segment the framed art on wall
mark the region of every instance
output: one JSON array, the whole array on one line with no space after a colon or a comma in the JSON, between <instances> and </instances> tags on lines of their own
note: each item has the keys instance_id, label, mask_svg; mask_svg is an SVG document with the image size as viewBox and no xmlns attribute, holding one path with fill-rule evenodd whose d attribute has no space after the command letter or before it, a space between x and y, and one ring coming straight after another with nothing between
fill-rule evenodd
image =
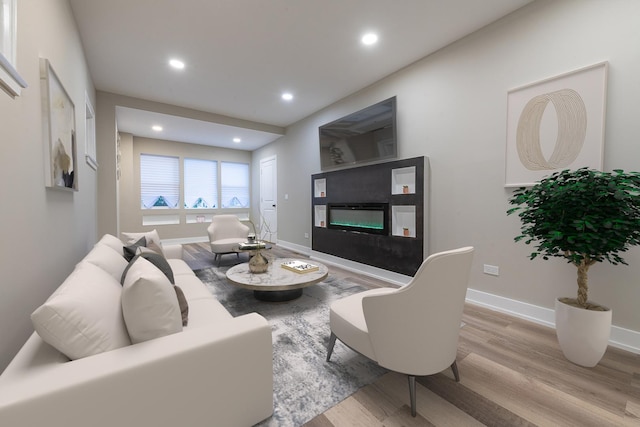
<instances>
[{"instance_id":1,"label":"framed art on wall","mask_svg":"<svg viewBox=\"0 0 640 427\"><path fill-rule=\"evenodd\" d=\"M586 67L508 91L507 120L507 134L505 168L505 187L530 186L544 177L560 170L587 167L602 170L606 103L607 61Z\"/></svg>"},{"instance_id":2,"label":"framed art on wall","mask_svg":"<svg viewBox=\"0 0 640 427\"><path fill-rule=\"evenodd\" d=\"M42 102L42 124L43 132L45 185L49 188L78 191L76 131L75 120L75 106L47 59L40 58L40 71Z\"/></svg>"}]
</instances>

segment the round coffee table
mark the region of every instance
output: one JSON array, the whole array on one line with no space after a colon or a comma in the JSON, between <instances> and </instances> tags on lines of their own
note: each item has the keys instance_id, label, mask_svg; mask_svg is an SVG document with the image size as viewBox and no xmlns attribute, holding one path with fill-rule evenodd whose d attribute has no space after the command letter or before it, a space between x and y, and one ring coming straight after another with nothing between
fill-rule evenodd
<instances>
[{"instance_id":1,"label":"round coffee table","mask_svg":"<svg viewBox=\"0 0 640 427\"><path fill-rule=\"evenodd\" d=\"M328 268L324 265L315 261L297 260L319 266L318 270L306 273L298 273L281 267L282 262L296 260L292 258L277 258L271 261L267 271L263 273L255 274L249 271L249 264L245 263L239 264L230 268L226 274L227 280L231 283L243 288L253 290L255 298L263 301L276 302L289 301L297 298L301 296L303 292L303 288L323 281L328 275Z\"/></svg>"}]
</instances>

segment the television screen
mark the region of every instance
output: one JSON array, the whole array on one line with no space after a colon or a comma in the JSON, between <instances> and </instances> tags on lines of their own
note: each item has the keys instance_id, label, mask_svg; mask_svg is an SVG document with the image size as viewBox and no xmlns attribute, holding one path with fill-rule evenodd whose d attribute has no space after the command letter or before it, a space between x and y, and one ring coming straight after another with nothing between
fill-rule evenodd
<instances>
[{"instance_id":1,"label":"television screen","mask_svg":"<svg viewBox=\"0 0 640 427\"><path fill-rule=\"evenodd\" d=\"M397 154L396 127L396 98L393 97L320 127L319 132L320 157L322 170L388 159L396 158Z\"/></svg>"}]
</instances>

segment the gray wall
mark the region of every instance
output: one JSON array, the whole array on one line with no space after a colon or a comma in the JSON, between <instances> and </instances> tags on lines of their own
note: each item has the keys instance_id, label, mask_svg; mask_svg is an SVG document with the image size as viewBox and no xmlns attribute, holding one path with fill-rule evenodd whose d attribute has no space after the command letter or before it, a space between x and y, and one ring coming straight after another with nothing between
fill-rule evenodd
<instances>
[{"instance_id":1,"label":"gray wall","mask_svg":"<svg viewBox=\"0 0 640 427\"><path fill-rule=\"evenodd\" d=\"M3 240L0 267L0 371L4 368L33 331L30 319L31 312L49 296L96 241L96 172L85 163L85 91L89 95L95 108L95 92L90 78L73 16L66 0L18 1L17 69L29 86L19 98L13 99L0 91L0 197L2 201L0 232ZM79 191L75 193L44 189L44 162L41 126L42 121L39 76L39 56L48 59L75 104L76 131L78 148L77 159Z\"/></svg>"},{"instance_id":2,"label":"gray wall","mask_svg":"<svg viewBox=\"0 0 640 427\"><path fill-rule=\"evenodd\" d=\"M470 285L473 289L541 307L552 308L555 297L576 294L576 269L561 260L527 260L532 248L512 242L519 230L518 217L506 217L507 201L513 190L504 188L507 92L511 89L603 61L609 61L609 71L604 162L605 169L640 170L640 144L636 141L640 131L637 105L640 98L640 66L638 21L640 2L633 0L602 1L565 0L537 2L327 108L288 128L285 136L254 153L253 163L256 168L261 158L274 154L278 156L279 240L309 248L311 242L303 236L311 231L310 192L310 175L319 172L318 126L392 96L397 95L399 158L426 156L430 158L430 214L426 222L430 251L435 252L465 245L476 246ZM640 248L634 248L624 256L631 266L595 265L590 272L590 298L613 308L614 325L640 332L640 317L636 314L639 298ZM500 277L482 274L483 263L500 266Z\"/></svg>"}]
</instances>

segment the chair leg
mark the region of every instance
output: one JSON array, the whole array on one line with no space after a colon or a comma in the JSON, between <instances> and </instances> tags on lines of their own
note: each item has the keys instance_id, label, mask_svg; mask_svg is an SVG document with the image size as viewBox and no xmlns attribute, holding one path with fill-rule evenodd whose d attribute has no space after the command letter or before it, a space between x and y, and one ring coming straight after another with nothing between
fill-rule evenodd
<instances>
[{"instance_id":1,"label":"chair leg","mask_svg":"<svg viewBox=\"0 0 640 427\"><path fill-rule=\"evenodd\" d=\"M327 353L326 361L329 362L331 356L333 351L337 336L332 332L330 337L327 349L328 352Z\"/></svg>"},{"instance_id":2,"label":"chair leg","mask_svg":"<svg viewBox=\"0 0 640 427\"><path fill-rule=\"evenodd\" d=\"M408 376L409 386L410 395L411 409L411 413L412 417L416 417L416 395L415 376L410 375Z\"/></svg>"},{"instance_id":3,"label":"chair leg","mask_svg":"<svg viewBox=\"0 0 640 427\"><path fill-rule=\"evenodd\" d=\"M458 369L457 365L457 361L456 363L455 359L451 366L452 371L456 382L460 382L460 378Z\"/></svg>"}]
</instances>

